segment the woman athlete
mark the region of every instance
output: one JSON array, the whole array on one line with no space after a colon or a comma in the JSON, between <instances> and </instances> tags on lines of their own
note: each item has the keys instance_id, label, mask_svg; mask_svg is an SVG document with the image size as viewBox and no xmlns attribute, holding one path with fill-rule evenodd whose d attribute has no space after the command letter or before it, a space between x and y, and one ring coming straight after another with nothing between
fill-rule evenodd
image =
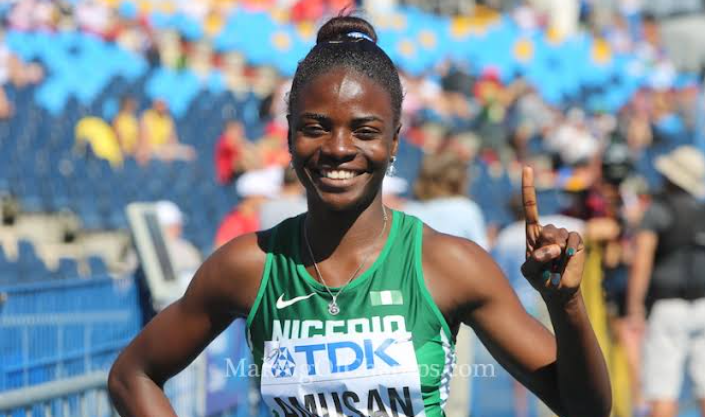
<instances>
[{"instance_id":1,"label":"woman athlete","mask_svg":"<svg viewBox=\"0 0 705 417\"><path fill-rule=\"evenodd\" d=\"M532 171L526 167L523 174L527 259L521 270L548 306L555 336L525 312L506 279L486 252L471 241L438 233L411 216L385 208L381 199L383 178L398 149L402 92L398 74L390 58L377 46L375 29L362 18L334 17L319 30L316 44L297 68L289 98L289 145L295 170L307 192L308 212L280 223L272 229L239 237L217 250L199 269L183 297L157 315L125 349L114 363L108 382L111 397L121 416L160 416L175 415L162 389L165 382L185 367L237 317L247 318L247 337L259 371L258 378L264 400L274 416L442 416L454 359L453 339L460 323L470 325L498 361L560 416L608 416L611 408L611 390L605 363L589 321L579 289L584 261L584 248L579 234L539 223Z\"/></svg>"}]
</instances>

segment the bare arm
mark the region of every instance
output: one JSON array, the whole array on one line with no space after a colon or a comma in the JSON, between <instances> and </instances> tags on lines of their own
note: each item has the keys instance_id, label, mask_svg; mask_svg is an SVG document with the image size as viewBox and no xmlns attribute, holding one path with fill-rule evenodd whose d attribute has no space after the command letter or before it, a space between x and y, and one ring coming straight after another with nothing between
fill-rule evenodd
<instances>
[{"instance_id":1,"label":"bare arm","mask_svg":"<svg viewBox=\"0 0 705 417\"><path fill-rule=\"evenodd\" d=\"M589 321L579 292L567 300L545 298L556 334L555 336L534 318L527 313L499 268L484 250L469 241L438 234L424 245L424 272L432 293L447 317L453 317L452 309L457 312L452 322L460 321L472 327L489 351L512 376L532 391L559 416L608 416L611 408L611 389L603 357Z\"/></svg>"},{"instance_id":2,"label":"bare arm","mask_svg":"<svg viewBox=\"0 0 705 417\"><path fill-rule=\"evenodd\" d=\"M163 391L164 383L191 363L205 347L237 317L245 316L254 300L264 263L264 253L259 247L258 236L248 235L235 240L218 251L201 266L183 297L159 313L122 352L111 369L108 382L108 390L115 406L122 416L176 416Z\"/></svg>"},{"instance_id":3,"label":"bare arm","mask_svg":"<svg viewBox=\"0 0 705 417\"><path fill-rule=\"evenodd\" d=\"M472 326L492 354L513 376L536 394L553 410L561 416L609 416L611 409L611 389L606 365L600 348L588 318L580 290L585 257L585 249L579 234L549 225L540 226L532 170L525 167L522 179L523 200L526 224L526 261L522 267L522 273L545 301L551 318L555 336L526 313L503 274L486 252L473 243L437 234L428 247L437 256L429 262L433 281L445 283L440 288L452 288L453 295L436 295L450 317Z\"/></svg>"},{"instance_id":4,"label":"bare arm","mask_svg":"<svg viewBox=\"0 0 705 417\"><path fill-rule=\"evenodd\" d=\"M654 256L658 240L658 236L654 231L644 230L638 233L635 238L635 253L630 272L627 290L627 311L630 316L633 315L644 317L645 301L653 267Z\"/></svg>"}]
</instances>

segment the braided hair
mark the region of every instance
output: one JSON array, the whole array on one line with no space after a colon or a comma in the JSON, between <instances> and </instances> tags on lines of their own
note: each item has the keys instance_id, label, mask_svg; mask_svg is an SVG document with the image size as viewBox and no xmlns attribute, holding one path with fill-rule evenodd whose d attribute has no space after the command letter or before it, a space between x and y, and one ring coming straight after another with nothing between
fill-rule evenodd
<instances>
[{"instance_id":1,"label":"braided hair","mask_svg":"<svg viewBox=\"0 0 705 417\"><path fill-rule=\"evenodd\" d=\"M384 51L377 46L377 35L372 25L364 19L352 16L339 16L331 19L322 26L318 32L316 45L312 48L304 59L300 61L293 79L288 101L288 113L292 114L292 107L296 105L300 90L308 83L319 75L338 67L344 67L354 70L376 82L388 91L393 109L395 125L399 123L403 98L402 88L398 72L392 61Z\"/></svg>"}]
</instances>

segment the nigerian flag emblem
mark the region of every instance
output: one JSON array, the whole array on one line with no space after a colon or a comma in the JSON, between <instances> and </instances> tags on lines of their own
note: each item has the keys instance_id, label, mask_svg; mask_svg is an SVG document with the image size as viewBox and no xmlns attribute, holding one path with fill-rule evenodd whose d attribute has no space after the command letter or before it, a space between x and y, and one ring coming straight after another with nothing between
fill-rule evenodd
<instances>
[{"instance_id":1,"label":"nigerian flag emblem","mask_svg":"<svg viewBox=\"0 0 705 417\"><path fill-rule=\"evenodd\" d=\"M370 291L370 300L372 306L397 305L403 305L403 301L402 292L398 290L385 290L383 291Z\"/></svg>"}]
</instances>

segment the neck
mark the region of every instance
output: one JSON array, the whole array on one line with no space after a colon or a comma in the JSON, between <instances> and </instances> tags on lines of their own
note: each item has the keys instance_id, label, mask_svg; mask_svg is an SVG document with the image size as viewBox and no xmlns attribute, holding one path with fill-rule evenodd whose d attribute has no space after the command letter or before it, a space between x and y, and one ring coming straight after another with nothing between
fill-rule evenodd
<instances>
[{"instance_id":1,"label":"neck","mask_svg":"<svg viewBox=\"0 0 705 417\"><path fill-rule=\"evenodd\" d=\"M391 211L383 208L381 199L378 195L369 205L358 210L340 212L328 210L311 205L304 226L317 263L339 254L347 254L343 257L359 259L369 252L378 248L380 242L384 242L384 236L379 236L384 228L384 211L386 210L388 220L384 234L388 234L391 227Z\"/></svg>"}]
</instances>

